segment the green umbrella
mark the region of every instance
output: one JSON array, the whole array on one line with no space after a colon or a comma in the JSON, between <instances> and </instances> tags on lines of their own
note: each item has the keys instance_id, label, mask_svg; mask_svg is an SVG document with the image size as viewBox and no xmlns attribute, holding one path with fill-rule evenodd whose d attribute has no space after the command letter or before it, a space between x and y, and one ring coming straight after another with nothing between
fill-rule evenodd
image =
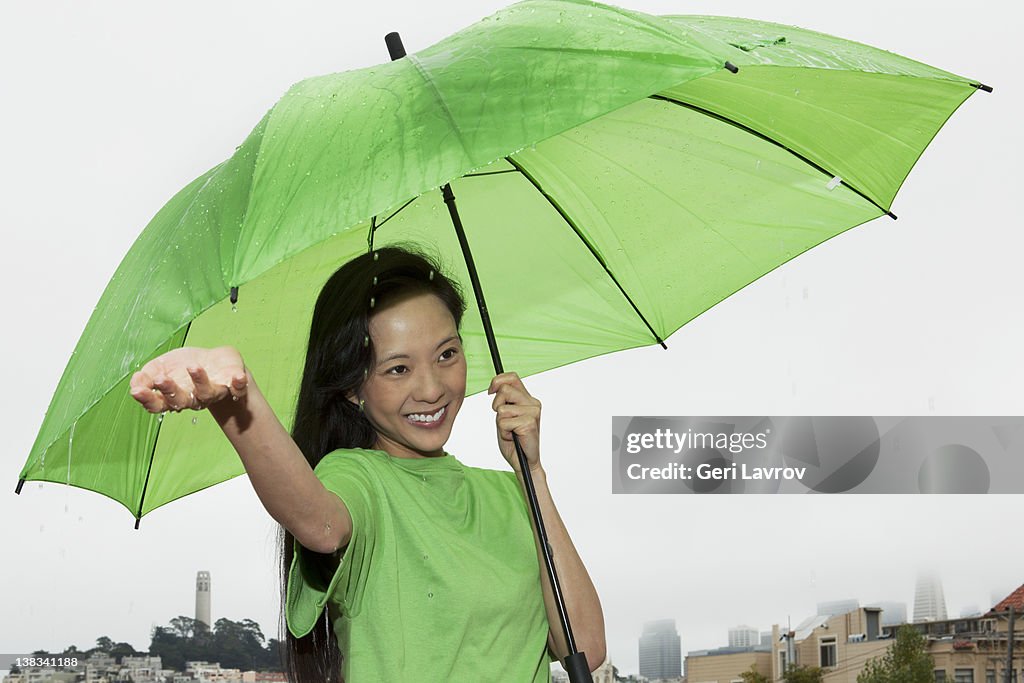
<instances>
[{"instance_id":1,"label":"green umbrella","mask_svg":"<svg viewBox=\"0 0 1024 683\"><path fill-rule=\"evenodd\" d=\"M122 503L137 519L161 505L245 472L237 456L208 414L147 415L128 395L128 379L147 360L177 346L237 345L284 424L290 424L313 301L321 285L338 265L373 246L412 241L434 249L469 292L469 276L439 186L451 183L505 364L525 376L604 353L660 342L697 315L777 266L842 231L889 212L894 195L920 154L951 113L976 90L988 86L878 49L789 26L720 17L657 17L596 4L535 0L515 5L407 58L377 67L312 78L293 85L228 159L188 185L157 213L124 259L96 307L58 385L20 479L58 482L100 492ZM470 362L469 393L484 389L493 373L479 311L468 311L463 330Z\"/></svg>"}]
</instances>

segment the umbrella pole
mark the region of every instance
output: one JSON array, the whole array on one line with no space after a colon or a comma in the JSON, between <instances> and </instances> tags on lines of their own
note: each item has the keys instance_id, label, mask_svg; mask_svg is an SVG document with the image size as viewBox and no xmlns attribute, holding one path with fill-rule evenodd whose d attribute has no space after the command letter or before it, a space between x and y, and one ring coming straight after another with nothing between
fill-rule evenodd
<instances>
[{"instance_id":1,"label":"umbrella pole","mask_svg":"<svg viewBox=\"0 0 1024 683\"><path fill-rule=\"evenodd\" d=\"M591 673L584 653L577 650L546 532L526 456L517 435L513 432L513 439L530 509L557 609L569 652L562 663L572 683L592 683ZM504 372L481 286L466 236L456 208L454 195L448 182L442 188L443 197L447 206L459 241L470 277L496 375ZM384 36L392 61L407 56L398 32L393 32Z\"/></svg>"},{"instance_id":2,"label":"umbrella pole","mask_svg":"<svg viewBox=\"0 0 1024 683\"><path fill-rule=\"evenodd\" d=\"M530 509L542 551L546 568L569 653L563 663L572 683L593 683L585 655L577 650L553 559L528 462L517 435L513 432L513 439ZM455 203L455 197L447 182L442 189L443 197L449 211L469 273L496 375L504 372L483 294L470 249Z\"/></svg>"}]
</instances>

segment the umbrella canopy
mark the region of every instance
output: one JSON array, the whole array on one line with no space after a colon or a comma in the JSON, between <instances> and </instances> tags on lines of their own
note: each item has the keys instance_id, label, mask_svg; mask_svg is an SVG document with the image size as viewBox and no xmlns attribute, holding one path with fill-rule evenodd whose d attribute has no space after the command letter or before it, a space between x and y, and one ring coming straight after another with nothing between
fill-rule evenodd
<instances>
[{"instance_id":1,"label":"umbrella canopy","mask_svg":"<svg viewBox=\"0 0 1024 683\"><path fill-rule=\"evenodd\" d=\"M236 455L208 414L148 415L128 395L128 379L145 361L176 346L236 345L283 422L290 424L312 306L321 285L340 264L371 247L406 242L429 245L469 293L468 275L438 186L451 181L506 367L527 375L600 354L663 341L686 322L773 268L846 229L887 213L903 179L942 124L981 84L875 48L788 26L720 17L656 17L595 4L532 0L520 3L405 59L371 68L309 79L292 86L229 159L189 184L156 215L125 258L97 306L59 384L21 477L86 487L121 501L137 518L167 502L245 472ZM468 393L484 389L492 373L478 313L470 308L462 329L470 364Z\"/></svg>"}]
</instances>

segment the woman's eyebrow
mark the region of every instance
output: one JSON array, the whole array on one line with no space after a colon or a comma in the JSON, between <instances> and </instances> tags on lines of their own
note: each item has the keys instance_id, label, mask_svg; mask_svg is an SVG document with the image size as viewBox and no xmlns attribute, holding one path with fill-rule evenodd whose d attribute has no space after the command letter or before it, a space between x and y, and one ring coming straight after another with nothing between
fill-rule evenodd
<instances>
[{"instance_id":1,"label":"woman's eyebrow","mask_svg":"<svg viewBox=\"0 0 1024 683\"><path fill-rule=\"evenodd\" d=\"M411 357L407 354L401 353L393 353L376 364L378 367L393 360L400 359L407 359ZM445 339L436 345L435 351L439 349L446 344L454 340L461 340L458 335L454 335Z\"/></svg>"}]
</instances>

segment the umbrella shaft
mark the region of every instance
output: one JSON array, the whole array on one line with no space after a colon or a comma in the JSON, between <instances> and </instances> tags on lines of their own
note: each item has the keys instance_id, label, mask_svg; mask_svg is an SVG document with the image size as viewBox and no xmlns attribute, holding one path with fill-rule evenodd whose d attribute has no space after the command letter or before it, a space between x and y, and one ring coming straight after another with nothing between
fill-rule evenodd
<instances>
[{"instance_id":1,"label":"umbrella shaft","mask_svg":"<svg viewBox=\"0 0 1024 683\"><path fill-rule=\"evenodd\" d=\"M534 484L525 453L517 436L513 431L513 438L527 499L544 559L545 566L565 636L570 658L579 655L572 632L561 588L554 565L552 554L541 514ZM496 374L501 374L503 370L499 352L484 298L483 292L469 245L455 203L455 197L448 182L442 188L442 193L457 235L471 281Z\"/></svg>"},{"instance_id":2,"label":"umbrella shaft","mask_svg":"<svg viewBox=\"0 0 1024 683\"><path fill-rule=\"evenodd\" d=\"M504 372L499 352L494 335L482 289L465 233L455 205L455 198L449 184L445 183L442 189L443 196L453 222L471 281L492 361L496 375Z\"/></svg>"}]
</instances>

